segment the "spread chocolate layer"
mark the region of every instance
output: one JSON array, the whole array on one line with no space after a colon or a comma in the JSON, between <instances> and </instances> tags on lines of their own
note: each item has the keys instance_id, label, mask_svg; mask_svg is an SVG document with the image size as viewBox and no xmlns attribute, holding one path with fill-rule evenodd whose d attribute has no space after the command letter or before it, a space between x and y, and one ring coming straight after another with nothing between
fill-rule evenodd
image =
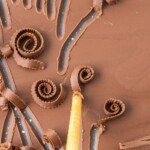
<instances>
[{"instance_id":1,"label":"spread chocolate layer","mask_svg":"<svg viewBox=\"0 0 150 150\"><path fill-rule=\"evenodd\" d=\"M69 124L72 95L70 76L73 70L78 66L92 66L95 72L93 81L83 88L79 84L75 88L80 87L84 94L84 98L82 106L82 130L80 147L84 150L91 149L111 150L135 148L143 150L145 146L149 148L148 142L140 141L149 139L150 131L149 121L150 107L150 96L149 92L150 86L150 73L149 69L150 61L149 43L150 35L149 9L150 1L132 0L93 0L78 0L74 1L68 0L64 1L46 0L2 0L0 4L0 69L3 77L4 85L1 89L0 102L0 118L1 138L1 143L0 148L11 148L47 150L58 148L65 149ZM109 129L99 138L104 128L100 128L91 131L91 126L101 120L105 114L103 110L103 105L109 97L120 99L126 104L126 111L124 115L107 123ZM45 79L53 81L58 89L52 99L47 101L51 103L58 99L61 92L61 85L65 86L66 95L56 105L56 109L45 109L45 105L41 108L39 104L45 101L45 92L44 95L44 101L34 92L39 88L35 88L37 82ZM27 51L32 53L32 48L37 48L35 43L43 43L43 48L37 56L32 58L24 53ZM37 61L45 67L43 71L39 65L33 65L30 60ZM16 36L20 30L25 29L23 37ZM35 36L37 30L42 36L41 40ZM83 74L83 78L88 72L91 76L94 72L86 70ZM34 29L33 34L26 33L26 29ZM11 44L13 34L16 38L13 42L15 43L14 48ZM14 56L16 51L19 56L19 62ZM53 89L45 88L46 94ZM27 41L24 41L24 36L28 36ZM34 67L39 69L29 69ZM39 94L42 90L38 90ZM38 98L40 103L37 103Z\"/></svg>"}]
</instances>

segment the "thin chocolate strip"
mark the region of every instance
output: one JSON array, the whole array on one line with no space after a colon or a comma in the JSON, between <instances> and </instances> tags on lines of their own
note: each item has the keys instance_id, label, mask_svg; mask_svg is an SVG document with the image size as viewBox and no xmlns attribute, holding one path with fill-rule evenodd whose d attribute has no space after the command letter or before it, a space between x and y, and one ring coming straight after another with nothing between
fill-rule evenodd
<instances>
[{"instance_id":1,"label":"thin chocolate strip","mask_svg":"<svg viewBox=\"0 0 150 150\"><path fill-rule=\"evenodd\" d=\"M46 0L44 10L44 12L48 19L50 19L52 21L55 19L56 15L56 0Z\"/></svg>"},{"instance_id":2,"label":"thin chocolate strip","mask_svg":"<svg viewBox=\"0 0 150 150\"><path fill-rule=\"evenodd\" d=\"M146 148L149 149L150 147L150 136L145 136L147 137L139 138L139 139L128 142L123 143L119 143L120 150L127 150L132 149L136 150L136 149L140 148L140 150L143 150L141 149L145 150L147 149L143 147L149 146Z\"/></svg>"},{"instance_id":3,"label":"thin chocolate strip","mask_svg":"<svg viewBox=\"0 0 150 150\"><path fill-rule=\"evenodd\" d=\"M104 106L104 111L107 116L108 117L103 118L99 120L98 119L98 123L92 125L91 129L90 130L90 150L92 150L92 144L91 146L92 140L92 131L94 130L98 130L99 134L99 137L98 138L103 134L106 129L104 124L106 123L106 122L119 117L124 114L125 110L125 105L121 100L113 99L115 98L111 98L107 100ZM98 150L98 145L96 146L97 148Z\"/></svg>"},{"instance_id":4,"label":"thin chocolate strip","mask_svg":"<svg viewBox=\"0 0 150 150\"><path fill-rule=\"evenodd\" d=\"M23 67L25 68L37 70L44 69L45 67L44 63L40 61L34 59L36 58L43 52L44 40L41 34L37 30L30 28L23 28L18 31L12 36L11 41L10 43L12 48L13 48L14 52L13 56L18 65Z\"/></svg>"},{"instance_id":5,"label":"thin chocolate strip","mask_svg":"<svg viewBox=\"0 0 150 150\"><path fill-rule=\"evenodd\" d=\"M54 130L50 129L48 129L47 132L43 133L43 142L46 143L50 143L52 145L53 149L58 149L62 147L63 145L61 140L59 136Z\"/></svg>"},{"instance_id":6,"label":"thin chocolate strip","mask_svg":"<svg viewBox=\"0 0 150 150\"><path fill-rule=\"evenodd\" d=\"M11 27L11 19L9 10L8 5L6 0L0 0L0 20L2 27L6 29L10 29Z\"/></svg>"},{"instance_id":7,"label":"thin chocolate strip","mask_svg":"<svg viewBox=\"0 0 150 150\"><path fill-rule=\"evenodd\" d=\"M32 0L22 0L23 2L23 6L24 4L25 9L31 9L32 7Z\"/></svg>"},{"instance_id":8,"label":"thin chocolate strip","mask_svg":"<svg viewBox=\"0 0 150 150\"><path fill-rule=\"evenodd\" d=\"M60 84L60 92L58 96L55 100L51 100L51 98L52 98L56 95L57 91L56 85L50 80L46 80L47 79L43 80L39 80L33 83L31 90L31 93L34 100L37 104L46 109L49 109L54 108L58 106L63 103L66 94L63 84Z\"/></svg>"},{"instance_id":9,"label":"thin chocolate strip","mask_svg":"<svg viewBox=\"0 0 150 150\"><path fill-rule=\"evenodd\" d=\"M69 36L63 45L61 49L57 60L58 60L57 69L58 74L63 75L66 73L69 63L70 55L70 53L72 49L79 39L90 25L97 19L102 15L102 0L93 0L93 6L92 8L85 17L84 16L81 20L70 35Z\"/></svg>"},{"instance_id":10,"label":"thin chocolate strip","mask_svg":"<svg viewBox=\"0 0 150 150\"><path fill-rule=\"evenodd\" d=\"M6 87L4 82L2 76L0 76L0 94L7 99L7 100L20 109L22 109L26 108L26 106L23 100L8 88Z\"/></svg>"},{"instance_id":11,"label":"thin chocolate strip","mask_svg":"<svg viewBox=\"0 0 150 150\"><path fill-rule=\"evenodd\" d=\"M65 26L68 14L71 1L72 0L61 0L60 7L59 6L59 11L57 21L57 36L61 41L64 37L65 33Z\"/></svg>"},{"instance_id":12,"label":"thin chocolate strip","mask_svg":"<svg viewBox=\"0 0 150 150\"><path fill-rule=\"evenodd\" d=\"M94 75L94 71L91 67L87 66L79 66L74 69L71 76L71 86L73 91L72 102L70 117L68 132L67 139L66 150L74 149L75 150L79 150L79 149L81 142L82 138L81 140L82 132L81 134L82 128L82 100L84 99L82 94L81 92L80 83L86 83L90 81L93 77Z\"/></svg>"}]
</instances>

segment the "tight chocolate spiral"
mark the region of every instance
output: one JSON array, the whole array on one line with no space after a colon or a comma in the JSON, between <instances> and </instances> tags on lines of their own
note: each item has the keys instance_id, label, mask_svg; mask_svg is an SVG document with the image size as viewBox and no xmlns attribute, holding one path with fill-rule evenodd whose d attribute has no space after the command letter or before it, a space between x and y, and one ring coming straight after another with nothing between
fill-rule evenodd
<instances>
[{"instance_id":1,"label":"tight chocolate spiral","mask_svg":"<svg viewBox=\"0 0 150 150\"><path fill-rule=\"evenodd\" d=\"M81 83L85 84L91 80L92 80L94 76L94 72L93 68L92 68L89 66L78 66L80 67L76 67L72 73L71 77L70 81L71 79L71 84L73 91L81 91L80 84Z\"/></svg>"},{"instance_id":2,"label":"tight chocolate spiral","mask_svg":"<svg viewBox=\"0 0 150 150\"><path fill-rule=\"evenodd\" d=\"M13 35L11 39L11 43L10 43L14 51L14 55L13 53L14 58L18 65L26 68L38 70L39 69L44 69L44 63L40 61L34 59L37 58L43 51L44 41L42 36L41 33L34 29L30 28L24 28L18 31Z\"/></svg>"},{"instance_id":3,"label":"tight chocolate spiral","mask_svg":"<svg viewBox=\"0 0 150 150\"><path fill-rule=\"evenodd\" d=\"M62 84L60 84L60 92L58 97L54 100L51 98L54 98L56 96L57 92L57 88L55 84L50 80L46 80L47 79L43 80L39 80L33 83L31 90L31 93L34 100L37 104L46 109L51 108L57 107L59 105L64 101L65 97L65 92L64 88Z\"/></svg>"},{"instance_id":4,"label":"tight chocolate spiral","mask_svg":"<svg viewBox=\"0 0 150 150\"><path fill-rule=\"evenodd\" d=\"M103 123L104 123L110 120L118 117L122 115L125 111L125 104L120 100L115 99L111 98L112 99L108 99L105 104L104 107L104 111L107 116L107 117L102 119L98 122Z\"/></svg>"}]
</instances>

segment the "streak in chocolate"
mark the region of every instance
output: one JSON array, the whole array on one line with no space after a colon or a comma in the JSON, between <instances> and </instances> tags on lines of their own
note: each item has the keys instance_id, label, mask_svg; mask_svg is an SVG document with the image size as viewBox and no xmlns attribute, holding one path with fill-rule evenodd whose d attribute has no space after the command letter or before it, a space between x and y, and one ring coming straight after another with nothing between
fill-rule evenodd
<instances>
[{"instance_id":1,"label":"streak in chocolate","mask_svg":"<svg viewBox=\"0 0 150 150\"><path fill-rule=\"evenodd\" d=\"M49 109L54 108L58 106L63 103L63 102L65 98L65 94L66 96L64 87L61 83L60 86L60 91L58 97L54 100L51 99L55 96L56 96L57 89L55 84L50 80L39 80L35 82L34 82L31 89L31 93L34 101L40 106L46 109Z\"/></svg>"},{"instance_id":2,"label":"streak in chocolate","mask_svg":"<svg viewBox=\"0 0 150 150\"><path fill-rule=\"evenodd\" d=\"M0 26L0 48L3 44L3 31L1 25Z\"/></svg>"},{"instance_id":3,"label":"streak in chocolate","mask_svg":"<svg viewBox=\"0 0 150 150\"><path fill-rule=\"evenodd\" d=\"M98 119L98 123L92 125L91 129L90 129L90 150L93 150L93 144L92 146L91 143L92 145L94 141L93 140L97 138L92 136L94 135L93 134L94 130L96 131L95 136L99 135L97 136L99 136L98 138L98 140L100 136L103 134L106 129L104 124L109 121L113 119L117 118L124 114L125 110L125 104L120 100L115 99L111 98L107 100L104 106L104 111L107 116L106 117L99 120ZM98 146L99 141L95 143L97 144L95 145L94 145L96 149L95 150L98 150Z\"/></svg>"},{"instance_id":4,"label":"streak in chocolate","mask_svg":"<svg viewBox=\"0 0 150 150\"><path fill-rule=\"evenodd\" d=\"M52 21L55 19L56 15L56 0L46 0L45 5L45 15Z\"/></svg>"},{"instance_id":5,"label":"streak in chocolate","mask_svg":"<svg viewBox=\"0 0 150 150\"><path fill-rule=\"evenodd\" d=\"M63 45L60 51L58 58L57 70L58 74L63 75L66 73L69 63L70 55L70 53L72 49L76 43L86 30L94 21L102 15L102 4L101 0L100 1L96 0L98 1L93 1L93 7L88 14L84 17L82 19L67 39Z\"/></svg>"},{"instance_id":6,"label":"streak in chocolate","mask_svg":"<svg viewBox=\"0 0 150 150\"><path fill-rule=\"evenodd\" d=\"M26 9L31 9L32 7L32 0L23 0L23 4Z\"/></svg>"},{"instance_id":7,"label":"streak in chocolate","mask_svg":"<svg viewBox=\"0 0 150 150\"><path fill-rule=\"evenodd\" d=\"M63 38L65 34L65 26L68 14L71 1L72 0L62 0L60 4L59 12L57 20L57 36L59 39L63 39Z\"/></svg>"},{"instance_id":8,"label":"streak in chocolate","mask_svg":"<svg viewBox=\"0 0 150 150\"><path fill-rule=\"evenodd\" d=\"M3 28L10 29L11 27L11 23L10 14L7 2L6 0L0 0L0 15L1 23L3 27Z\"/></svg>"}]
</instances>

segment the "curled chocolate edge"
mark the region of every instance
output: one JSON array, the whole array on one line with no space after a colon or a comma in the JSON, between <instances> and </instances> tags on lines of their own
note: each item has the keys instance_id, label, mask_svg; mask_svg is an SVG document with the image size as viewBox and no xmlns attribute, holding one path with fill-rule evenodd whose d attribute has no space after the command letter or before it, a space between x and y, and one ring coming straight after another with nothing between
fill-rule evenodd
<instances>
[{"instance_id":1,"label":"curled chocolate edge","mask_svg":"<svg viewBox=\"0 0 150 150\"><path fill-rule=\"evenodd\" d=\"M96 146L98 150L98 145L100 136L106 131L106 128L105 123L111 120L119 117L124 114L125 110L125 108L126 108L124 103L120 100L112 98L111 98L107 100L104 105L104 111L106 115L106 117L99 120L98 121L97 123L93 123L91 126L90 133L90 150L92 150L92 134L93 130L97 130L98 134L97 139L98 137L98 141Z\"/></svg>"},{"instance_id":2,"label":"curled chocolate edge","mask_svg":"<svg viewBox=\"0 0 150 150\"><path fill-rule=\"evenodd\" d=\"M45 109L50 109L55 108L62 104L64 102L66 94L65 89L63 84L60 84L60 91L58 97L54 100L51 99L56 96L57 90L56 85L50 80L44 79L46 80L37 80L37 81L33 83L31 90L31 94L33 98L34 101L40 106Z\"/></svg>"},{"instance_id":3,"label":"curled chocolate edge","mask_svg":"<svg viewBox=\"0 0 150 150\"><path fill-rule=\"evenodd\" d=\"M34 59L36 58L43 52L44 40L40 32L32 28L24 28L15 32L11 38L10 45L14 51L14 52L13 56L17 64L22 67L35 70L43 70L45 68L45 64L42 62ZM21 45L23 46L21 48L20 42L24 37L28 37L27 41L24 42L25 45ZM27 47L31 42L34 42L34 44L31 50L28 50ZM40 42L40 46L39 44Z\"/></svg>"},{"instance_id":4,"label":"curled chocolate edge","mask_svg":"<svg viewBox=\"0 0 150 150\"><path fill-rule=\"evenodd\" d=\"M42 140L43 138L43 143L50 143L52 145L53 149L58 149L62 147L63 145L61 139L57 133L53 130L52 129L48 129L44 134L43 132Z\"/></svg>"},{"instance_id":5,"label":"curled chocolate edge","mask_svg":"<svg viewBox=\"0 0 150 150\"><path fill-rule=\"evenodd\" d=\"M71 86L73 91L78 91L82 92L81 91L80 83L85 84L91 80L93 79L94 75L94 71L92 67L88 66L79 66L77 67L73 70L73 71L71 75L70 82L71 80Z\"/></svg>"}]
</instances>

